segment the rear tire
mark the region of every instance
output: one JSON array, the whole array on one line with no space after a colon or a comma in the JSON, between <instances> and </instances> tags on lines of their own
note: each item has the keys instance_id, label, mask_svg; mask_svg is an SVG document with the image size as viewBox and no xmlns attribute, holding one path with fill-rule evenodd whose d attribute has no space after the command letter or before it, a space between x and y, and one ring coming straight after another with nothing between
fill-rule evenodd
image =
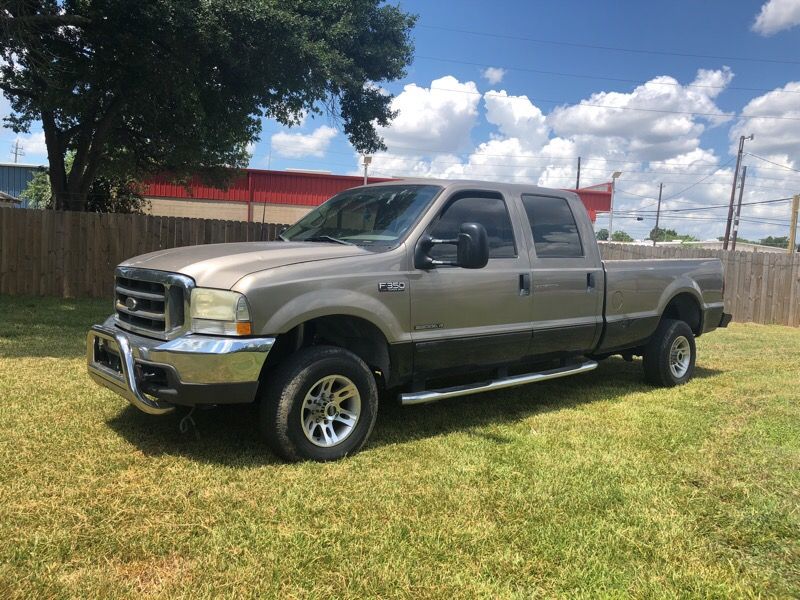
<instances>
[{"instance_id":1,"label":"rear tire","mask_svg":"<svg viewBox=\"0 0 800 600\"><path fill-rule=\"evenodd\" d=\"M643 365L646 380L654 386L671 387L684 384L693 376L695 368L696 350L694 334L688 324L683 321L671 319L662 319L656 331L645 347L643 355Z\"/></svg>"},{"instance_id":2,"label":"rear tire","mask_svg":"<svg viewBox=\"0 0 800 600\"><path fill-rule=\"evenodd\" d=\"M269 374L261 399L260 424L263 436L274 452L289 461L309 460L320 461L335 460L356 452L363 446L373 429L378 409L378 392L374 376L367 365L353 353L339 347L327 346L316 346L302 349L291 356L276 370Z\"/></svg>"}]
</instances>

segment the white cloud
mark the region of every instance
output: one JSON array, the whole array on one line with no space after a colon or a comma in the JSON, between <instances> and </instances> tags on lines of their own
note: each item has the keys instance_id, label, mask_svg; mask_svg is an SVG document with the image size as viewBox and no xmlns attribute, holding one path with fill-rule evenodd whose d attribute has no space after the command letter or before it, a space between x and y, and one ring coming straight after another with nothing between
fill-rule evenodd
<instances>
[{"instance_id":1,"label":"white cloud","mask_svg":"<svg viewBox=\"0 0 800 600\"><path fill-rule=\"evenodd\" d=\"M9 137L4 136L0 137L0 144L2 144L2 153L0 162L9 162L13 161L13 154L10 152L18 141L23 154L19 158L18 162L28 164L47 164L47 151L44 134L41 130L27 135L20 134Z\"/></svg>"},{"instance_id":2,"label":"white cloud","mask_svg":"<svg viewBox=\"0 0 800 600\"><path fill-rule=\"evenodd\" d=\"M515 137L523 139L527 145L533 146L541 145L547 141L549 130L543 113L525 96L508 96L505 90L487 92L484 96L487 121L497 126L502 135L509 137Z\"/></svg>"},{"instance_id":3,"label":"white cloud","mask_svg":"<svg viewBox=\"0 0 800 600\"><path fill-rule=\"evenodd\" d=\"M447 76L432 81L430 88L421 87L415 84L406 85L403 91L392 100L391 109L398 111L398 115L387 128L378 129L390 151L396 152L411 153L420 148L438 151L454 151L468 147L470 132L477 120L479 103L481 96L474 82L461 83L455 77Z\"/></svg>"},{"instance_id":4,"label":"white cloud","mask_svg":"<svg viewBox=\"0 0 800 600\"><path fill-rule=\"evenodd\" d=\"M769 0L762 7L751 28L756 32L764 36L769 36L783 30L788 29L800 24L800 0Z\"/></svg>"},{"instance_id":5,"label":"white cloud","mask_svg":"<svg viewBox=\"0 0 800 600\"><path fill-rule=\"evenodd\" d=\"M486 67L481 73L484 78L492 85L496 85L502 81L507 71L505 69L498 67Z\"/></svg>"},{"instance_id":6,"label":"white cloud","mask_svg":"<svg viewBox=\"0 0 800 600\"><path fill-rule=\"evenodd\" d=\"M547 118L556 134L567 137L585 135L614 140L620 150L636 153L640 160L658 160L689 151L699 146L701 135L708 125L715 126L729 120L730 116L717 107L713 100L732 79L733 73L726 67L718 71L700 70L690 86L684 86L670 76L660 76L638 86L631 93L611 92L599 92L575 105L557 107ZM705 113L705 117L685 113Z\"/></svg>"},{"instance_id":7,"label":"white cloud","mask_svg":"<svg viewBox=\"0 0 800 600\"><path fill-rule=\"evenodd\" d=\"M756 154L765 155L778 162L794 164L798 159L797 152L800 147L800 81L795 81L753 99L741 110L742 114L749 115L751 118L740 119L730 131L731 151L736 152L735 147L738 143L739 136L754 134L756 139L747 142L746 148ZM790 117L789 119L764 118L760 115Z\"/></svg>"},{"instance_id":8,"label":"white cloud","mask_svg":"<svg viewBox=\"0 0 800 600\"><path fill-rule=\"evenodd\" d=\"M337 130L331 127L323 125L313 131L309 134L281 132L272 135L271 140L272 149L278 154L282 156L296 158L307 156L313 156L322 157L325 153L331 141L337 134Z\"/></svg>"},{"instance_id":9,"label":"white cloud","mask_svg":"<svg viewBox=\"0 0 800 600\"><path fill-rule=\"evenodd\" d=\"M461 84L452 76L437 80L430 86L438 91L407 85L402 104L413 117L392 132L389 152L376 154L369 172L376 176L454 178L530 183L556 188L574 187L577 155L582 157L581 185L586 186L609 181L611 171L622 170L615 202L615 228L624 229L636 238L645 238L655 223L655 209L659 183L664 182L662 225L706 240L724 234L726 209L706 210L702 208L728 203L733 173L731 152L721 156L701 144L703 133L732 119L714 101L734 77L729 67L716 69L700 69L690 85L680 84L674 77L660 76L628 92L600 92L575 105L561 106L547 115L525 95L513 96L507 91L490 91L483 95L486 136L480 143L469 145L469 137L479 118L477 95L461 93L445 102L434 102L436 94L445 94L445 89L476 90L473 83ZM800 91L800 81L753 99L742 111L755 117L735 122L730 135L733 144L741 133L756 132L756 142L748 142L748 149L778 162L791 164L790 149L800 148L800 121L761 119L757 115L775 114L800 117L800 95L786 92ZM752 202L789 196L792 185L800 185L800 175L787 173L762 168L750 156L744 201ZM772 235L785 235L786 204L744 205L742 218L773 220L779 225L743 221L740 235L753 240ZM607 226L607 215L599 216L597 227ZM630 111L620 107L648 108L653 111ZM585 104L605 104L613 108L594 108ZM636 214L646 217L637 222Z\"/></svg>"}]
</instances>

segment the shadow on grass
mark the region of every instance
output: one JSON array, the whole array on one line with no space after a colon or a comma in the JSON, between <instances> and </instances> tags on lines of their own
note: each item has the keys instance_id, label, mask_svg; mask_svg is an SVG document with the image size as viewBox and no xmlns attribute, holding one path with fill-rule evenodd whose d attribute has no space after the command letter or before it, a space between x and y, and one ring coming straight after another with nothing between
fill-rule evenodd
<instances>
[{"instance_id":1,"label":"shadow on grass","mask_svg":"<svg viewBox=\"0 0 800 600\"><path fill-rule=\"evenodd\" d=\"M502 444L511 441L502 435L482 430L484 426L519 421L533 414L570 409L590 402L620 399L627 394L654 390L643 379L640 361L628 363L616 357L602 362L597 370L582 375L490 393L478 394L427 405L404 407L392 401L382 403L376 426L364 452L389 444L397 444L459 432L479 436L493 443ZM177 426L186 409L164 417L146 415L128 406L108 425L147 455L181 455L199 461L230 466L249 467L279 462L259 436L257 405L229 406L195 411L196 432L180 434ZM700 379L716 376L720 371L697 366L695 377Z\"/></svg>"},{"instance_id":2,"label":"shadow on grass","mask_svg":"<svg viewBox=\"0 0 800 600\"><path fill-rule=\"evenodd\" d=\"M98 300L0 296L0 357L9 358L44 357L65 358L69 359L83 357L86 351L85 346L86 335L92 324L102 322L112 311L109 300Z\"/></svg>"}]
</instances>

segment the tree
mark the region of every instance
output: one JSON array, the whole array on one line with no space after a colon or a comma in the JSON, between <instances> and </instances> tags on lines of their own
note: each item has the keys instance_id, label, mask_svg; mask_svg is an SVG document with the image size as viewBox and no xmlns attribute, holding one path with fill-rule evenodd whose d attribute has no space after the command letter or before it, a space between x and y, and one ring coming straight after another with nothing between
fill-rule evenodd
<instances>
[{"instance_id":1,"label":"tree","mask_svg":"<svg viewBox=\"0 0 800 600\"><path fill-rule=\"evenodd\" d=\"M621 242L632 242L633 238L628 234L624 231L618 230L613 233L611 237L612 241Z\"/></svg>"},{"instance_id":2,"label":"tree","mask_svg":"<svg viewBox=\"0 0 800 600\"><path fill-rule=\"evenodd\" d=\"M759 241L759 244L774 247L787 248L789 241L788 236L784 236L778 237L769 236L764 238Z\"/></svg>"},{"instance_id":3,"label":"tree","mask_svg":"<svg viewBox=\"0 0 800 600\"><path fill-rule=\"evenodd\" d=\"M86 210L91 184L99 174L129 179L155 172L170 172L177 178L200 170L208 180L222 181L232 167L243 167L248 161L247 145L259 137L262 115L284 124L296 124L306 113L325 114L338 121L358 152L371 152L384 148L374 126L387 126L393 116L390 97L376 83L401 78L412 55L410 32L416 18L378 0L335 2L328 0L152 0L144 3L121 0L4 0L0 6L0 88L10 100L14 114L6 120L15 132L26 132L34 122L41 120L49 159L49 176L56 208ZM74 151L74 165L68 173L64 156Z\"/></svg>"},{"instance_id":4,"label":"tree","mask_svg":"<svg viewBox=\"0 0 800 600\"><path fill-rule=\"evenodd\" d=\"M20 194L20 199L26 202L28 207L40 209L51 208L53 204L52 199L52 191L49 180L49 173L45 170L39 170L34 173L32 178L27 184Z\"/></svg>"},{"instance_id":5,"label":"tree","mask_svg":"<svg viewBox=\"0 0 800 600\"><path fill-rule=\"evenodd\" d=\"M697 238L688 234L678 234L676 230L670 229L663 229L655 226L650 232L648 239L659 242L674 241L678 240L683 241L697 241Z\"/></svg>"},{"instance_id":6,"label":"tree","mask_svg":"<svg viewBox=\"0 0 800 600\"><path fill-rule=\"evenodd\" d=\"M149 203L142 195L140 185L137 181L100 176L95 179L90 188L87 198L86 211L93 212L141 213ZM41 209L53 209L55 204L48 173L45 169L36 172L21 193L20 198L28 203L28 208ZM74 155L68 154L65 161L67 172L71 170Z\"/></svg>"},{"instance_id":7,"label":"tree","mask_svg":"<svg viewBox=\"0 0 800 600\"><path fill-rule=\"evenodd\" d=\"M609 233L607 229L603 228L596 232L596 239L602 241L607 241L609 238Z\"/></svg>"}]
</instances>

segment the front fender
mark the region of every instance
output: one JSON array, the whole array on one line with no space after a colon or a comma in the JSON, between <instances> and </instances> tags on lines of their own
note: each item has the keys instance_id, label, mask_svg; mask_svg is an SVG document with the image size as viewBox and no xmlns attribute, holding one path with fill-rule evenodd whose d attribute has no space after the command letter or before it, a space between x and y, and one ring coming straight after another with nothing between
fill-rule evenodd
<instances>
[{"instance_id":1,"label":"front fender","mask_svg":"<svg viewBox=\"0 0 800 600\"><path fill-rule=\"evenodd\" d=\"M362 318L371 323L380 330L389 343L407 341L408 336L403 330L402 324L388 307L374 298L358 291L343 289L327 288L323 290L309 291L294 298L282 306L270 316L261 331L278 334L287 332L296 326L314 318L337 315L344 315Z\"/></svg>"}]
</instances>

